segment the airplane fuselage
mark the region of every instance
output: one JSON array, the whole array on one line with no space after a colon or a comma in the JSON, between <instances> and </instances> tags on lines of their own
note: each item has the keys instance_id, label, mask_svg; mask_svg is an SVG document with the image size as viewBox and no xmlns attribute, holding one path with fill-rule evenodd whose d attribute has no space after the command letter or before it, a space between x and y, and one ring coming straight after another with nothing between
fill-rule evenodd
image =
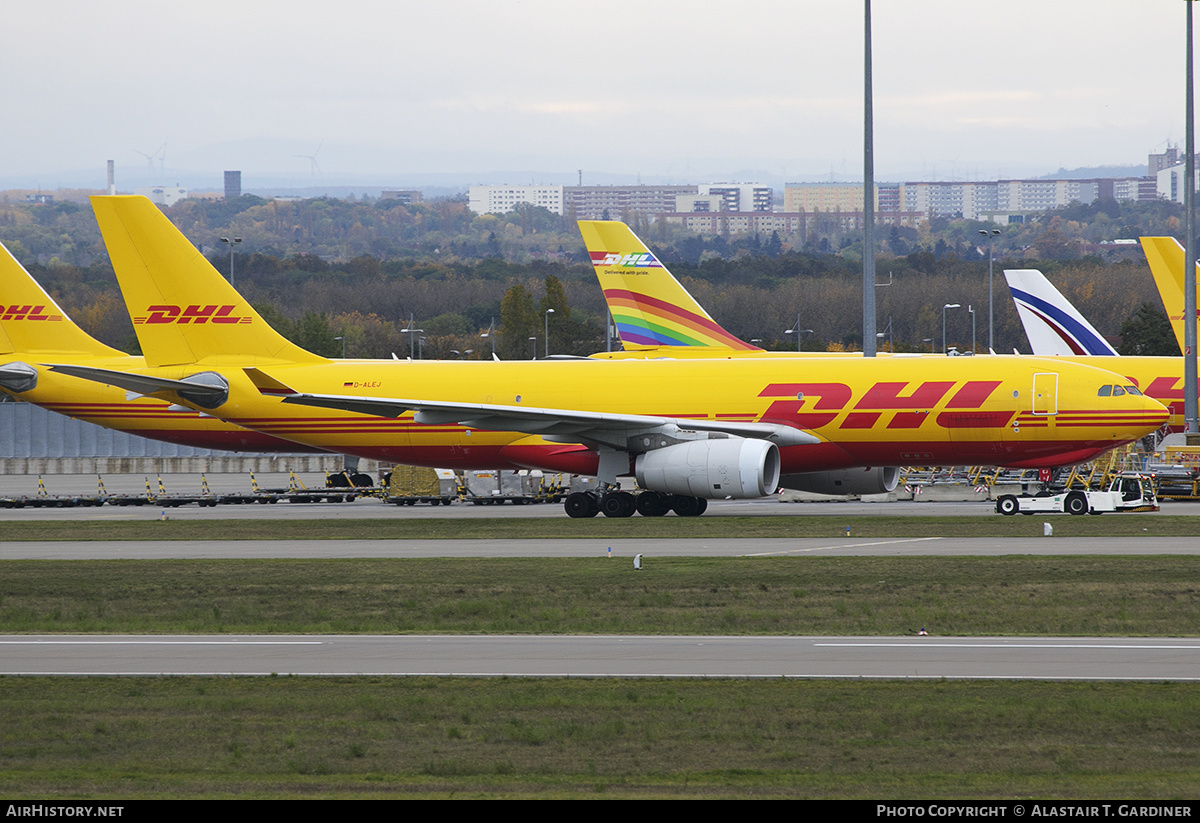
<instances>
[{"instance_id":1,"label":"airplane fuselage","mask_svg":"<svg viewBox=\"0 0 1200 823\"><path fill-rule=\"evenodd\" d=\"M783 473L818 471L856 466L931 464L977 464L1038 467L1078 463L1151 432L1166 420L1166 411L1154 400L1135 395L1099 397L1100 386L1124 382L1119 376L1081 364L1024 357L852 359L815 357L720 360L482 362L336 361L323 364L263 367L265 374L300 393L366 398L420 398L548 410L567 409L600 413L653 415L671 418L775 423L813 433L820 443L780 448ZM200 364L155 372L177 380L206 370L220 373L229 383L229 400L208 412L237 425L323 449L385 460L447 467L527 467L593 473L596 454L577 444L547 441L532 434L417 423L410 412L394 418L289 404L259 392L241 369Z\"/></svg>"}]
</instances>

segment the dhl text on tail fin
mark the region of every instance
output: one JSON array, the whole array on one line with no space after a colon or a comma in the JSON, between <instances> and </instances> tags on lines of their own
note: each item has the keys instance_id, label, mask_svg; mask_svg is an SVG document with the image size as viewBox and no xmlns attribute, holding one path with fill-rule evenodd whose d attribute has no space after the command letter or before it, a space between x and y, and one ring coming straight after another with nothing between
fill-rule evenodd
<instances>
[{"instance_id":1,"label":"dhl text on tail fin","mask_svg":"<svg viewBox=\"0 0 1200 823\"><path fill-rule=\"evenodd\" d=\"M93 338L76 325L3 245L0 246L0 353L20 353L30 356L67 352L109 357L125 355Z\"/></svg>"},{"instance_id":2,"label":"dhl text on tail fin","mask_svg":"<svg viewBox=\"0 0 1200 823\"><path fill-rule=\"evenodd\" d=\"M90 423L126 433L194 447L248 451L310 451L314 449L239 427L156 397L132 396L117 388L55 372L44 364L53 363L67 368L125 370L145 368L145 360L139 356L131 356L98 341L77 326L9 252L0 245L0 290L5 304L0 308L0 390L33 404Z\"/></svg>"},{"instance_id":3,"label":"dhl text on tail fin","mask_svg":"<svg viewBox=\"0 0 1200 823\"><path fill-rule=\"evenodd\" d=\"M706 347L747 351L760 351L732 335L713 320L701 306L625 224L617 221L577 221L621 340L626 350L653 349L664 347Z\"/></svg>"},{"instance_id":4,"label":"dhl text on tail fin","mask_svg":"<svg viewBox=\"0 0 1200 823\"><path fill-rule=\"evenodd\" d=\"M244 364L323 362L321 358L291 343L266 324L248 302L227 282L149 199L138 196L96 196L90 200L149 367L201 363L217 363L232 357Z\"/></svg>"}]
</instances>

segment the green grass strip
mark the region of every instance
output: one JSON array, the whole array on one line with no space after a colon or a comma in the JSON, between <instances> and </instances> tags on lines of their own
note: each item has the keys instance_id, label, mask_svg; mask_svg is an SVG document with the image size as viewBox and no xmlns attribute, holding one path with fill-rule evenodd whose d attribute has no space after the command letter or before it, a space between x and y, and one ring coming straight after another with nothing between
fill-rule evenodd
<instances>
[{"instance_id":1,"label":"green grass strip","mask_svg":"<svg viewBox=\"0 0 1200 823\"><path fill-rule=\"evenodd\" d=\"M810 555L758 558L649 557L635 572L628 558L502 559L441 558L325 560L0 561L0 631L27 633L408 633L905 635L923 626L937 635L1200 636L1200 556L821 557Z\"/></svg>"},{"instance_id":2,"label":"green grass strip","mask_svg":"<svg viewBox=\"0 0 1200 823\"><path fill-rule=\"evenodd\" d=\"M0 681L0 791L12 799L236 797L679 798L763 797L939 799L946 798L1167 798L1200 796L1200 704L1192 684L941 682L498 680L403 678L5 678Z\"/></svg>"},{"instance_id":3,"label":"green grass strip","mask_svg":"<svg viewBox=\"0 0 1200 823\"><path fill-rule=\"evenodd\" d=\"M794 516L666 518L593 519L547 518L331 519L129 520L21 521L5 522L0 534L1 541L187 540L398 539L582 539L729 537L762 538L845 537L848 526L852 537L962 537L1040 537L1043 522L1053 522L1056 536L1200 536L1200 517L1183 515L1131 514L1100 517L1073 517L1060 515L1003 517L999 515L942 517L804 515L800 506Z\"/></svg>"}]
</instances>

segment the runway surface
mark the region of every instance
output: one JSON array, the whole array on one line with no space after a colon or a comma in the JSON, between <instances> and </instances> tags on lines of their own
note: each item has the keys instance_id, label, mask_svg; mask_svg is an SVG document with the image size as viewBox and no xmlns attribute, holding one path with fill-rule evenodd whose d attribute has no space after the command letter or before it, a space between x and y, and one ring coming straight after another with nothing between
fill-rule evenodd
<instances>
[{"instance_id":1,"label":"runway surface","mask_svg":"<svg viewBox=\"0 0 1200 823\"><path fill-rule=\"evenodd\" d=\"M421 675L566 677L815 678L1158 680L1200 680L1200 640L1137 638L729 637L548 636L0 636L0 675L325 675Z\"/></svg>"},{"instance_id":2,"label":"runway surface","mask_svg":"<svg viewBox=\"0 0 1200 823\"><path fill-rule=\"evenodd\" d=\"M550 503L517 506L456 503L450 506L397 506L370 498L361 498L349 503L293 503L282 501L273 505L249 504L201 508L195 505L167 508L152 505L123 507L106 505L101 507L0 509L0 522L28 520L158 520L164 512L172 519L187 520L244 519L321 519L344 520L383 518L390 519L566 518L562 505ZM808 515L829 514L845 516L953 516L994 514L994 505L988 502L913 503L909 500L886 503L866 503L855 501L788 503L775 499L758 500L711 501L704 517L743 516L801 517ZM1193 508L1182 506L1174 514L1200 513L1200 505Z\"/></svg>"},{"instance_id":3,"label":"runway surface","mask_svg":"<svg viewBox=\"0 0 1200 823\"><path fill-rule=\"evenodd\" d=\"M183 541L107 541L85 542L53 541L0 542L0 559L100 560L106 559L418 558L423 557L597 557L630 558L640 553L646 562L665 556L939 556L1191 554L1200 554L1200 540L1194 537L1035 537L1029 538L899 537L895 538L781 538L759 539L708 538L676 539L555 539L339 540Z\"/></svg>"},{"instance_id":4,"label":"runway surface","mask_svg":"<svg viewBox=\"0 0 1200 823\"><path fill-rule=\"evenodd\" d=\"M633 637L361 636L94 636L0 636L0 674L121 675L353 675L358 674L583 677L713 677L1091 679L1200 680L1200 639L1100 638ZM379 540L0 542L0 559L124 559L518 557L610 557L624 563L641 553L644 565L664 556L820 556L1180 554L1200 553L1200 541L1190 537L1104 538L1038 537L1019 538L877 538L485 540ZM370 499L347 504L279 504L170 509L171 519L275 518L302 519L493 517L563 517L561 506L395 507ZM993 511L989 503L784 503L774 500L712 502L706 517L835 515L940 516L979 515ZM0 509L0 520L157 520L158 508ZM1200 506L1167 504L1164 514L1200 514Z\"/></svg>"}]
</instances>

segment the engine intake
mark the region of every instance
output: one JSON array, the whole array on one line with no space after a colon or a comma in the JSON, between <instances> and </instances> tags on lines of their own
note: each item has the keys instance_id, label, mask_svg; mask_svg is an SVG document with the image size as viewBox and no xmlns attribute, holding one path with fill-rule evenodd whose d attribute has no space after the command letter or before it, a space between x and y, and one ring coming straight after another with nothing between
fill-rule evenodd
<instances>
[{"instance_id":1,"label":"engine intake","mask_svg":"<svg viewBox=\"0 0 1200 823\"><path fill-rule=\"evenodd\" d=\"M769 441L753 439L727 438L681 443L641 454L636 457L635 470L638 483L644 489L710 499L741 498L757 498L772 494L777 489L780 473L780 458L777 446Z\"/></svg>"}]
</instances>

